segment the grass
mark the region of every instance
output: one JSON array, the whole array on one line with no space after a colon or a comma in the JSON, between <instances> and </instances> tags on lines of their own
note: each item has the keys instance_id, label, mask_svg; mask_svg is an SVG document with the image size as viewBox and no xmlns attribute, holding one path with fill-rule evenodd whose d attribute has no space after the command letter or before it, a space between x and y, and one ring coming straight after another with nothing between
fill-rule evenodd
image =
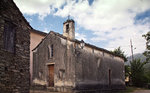
<instances>
[{"instance_id":1,"label":"grass","mask_svg":"<svg viewBox=\"0 0 150 93\"><path fill-rule=\"evenodd\" d=\"M126 90L124 90L117 93L129 93L134 91L138 89L137 87L126 87Z\"/></svg>"}]
</instances>

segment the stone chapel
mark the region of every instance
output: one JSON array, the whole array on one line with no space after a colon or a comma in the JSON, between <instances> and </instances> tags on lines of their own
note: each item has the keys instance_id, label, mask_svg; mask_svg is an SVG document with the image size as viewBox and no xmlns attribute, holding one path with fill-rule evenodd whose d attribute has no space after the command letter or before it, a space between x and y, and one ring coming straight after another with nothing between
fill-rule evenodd
<instances>
[{"instance_id":1,"label":"stone chapel","mask_svg":"<svg viewBox=\"0 0 150 93\"><path fill-rule=\"evenodd\" d=\"M84 42L83 40L79 41L80 40L75 39L75 24L74 20L70 19L63 23L63 34L55 33L57 32L50 31L46 36L33 50L33 76L32 78L33 86L39 86L47 88L53 88L53 90L58 91L64 91L62 92L71 91L92 90L98 90L117 89L124 89L125 87L125 78L124 73L125 75L124 66L124 60L122 57L114 55L113 53L109 51Z\"/></svg>"}]
</instances>

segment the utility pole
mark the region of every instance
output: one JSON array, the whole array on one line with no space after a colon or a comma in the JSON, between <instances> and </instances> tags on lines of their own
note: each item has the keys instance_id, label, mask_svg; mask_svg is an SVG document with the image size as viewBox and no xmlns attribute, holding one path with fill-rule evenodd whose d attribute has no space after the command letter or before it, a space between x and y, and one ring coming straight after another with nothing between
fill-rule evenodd
<instances>
[{"instance_id":1,"label":"utility pole","mask_svg":"<svg viewBox=\"0 0 150 93\"><path fill-rule=\"evenodd\" d=\"M133 50L132 39L130 39L131 48L132 58L132 62L134 59L133 54Z\"/></svg>"}]
</instances>

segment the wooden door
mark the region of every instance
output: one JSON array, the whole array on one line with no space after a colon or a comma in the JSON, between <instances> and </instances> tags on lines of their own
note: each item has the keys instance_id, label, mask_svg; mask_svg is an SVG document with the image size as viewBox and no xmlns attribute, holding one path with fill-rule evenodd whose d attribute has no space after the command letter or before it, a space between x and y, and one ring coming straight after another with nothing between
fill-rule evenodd
<instances>
[{"instance_id":1,"label":"wooden door","mask_svg":"<svg viewBox=\"0 0 150 93\"><path fill-rule=\"evenodd\" d=\"M54 65L50 65L48 66L49 70L49 86L52 87L54 86Z\"/></svg>"}]
</instances>

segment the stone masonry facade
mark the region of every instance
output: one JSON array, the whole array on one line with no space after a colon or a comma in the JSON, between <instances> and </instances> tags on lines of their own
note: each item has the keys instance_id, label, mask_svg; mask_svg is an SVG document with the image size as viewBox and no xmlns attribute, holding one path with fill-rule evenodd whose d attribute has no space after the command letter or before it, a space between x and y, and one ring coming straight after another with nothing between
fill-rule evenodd
<instances>
[{"instance_id":1,"label":"stone masonry facade","mask_svg":"<svg viewBox=\"0 0 150 93\"><path fill-rule=\"evenodd\" d=\"M13 0L0 0L0 93L29 93L30 85L29 63L30 57L30 30L32 29L19 10L16 6Z\"/></svg>"},{"instance_id":2,"label":"stone masonry facade","mask_svg":"<svg viewBox=\"0 0 150 93\"><path fill-rule=\"evenodd\" d=\"M90 90L104 90L115 89L115 90L119 89L123 89L125 88L124 75L124 60L121 58L112 54L105 50L99 49L95 47L88 44L85 44L84 48L80 48L80 41L73 40L69 40L61 35L57 33L53 32L50 32L46 37L33 52L33 82L34 86L40 86L51 87L49 83L49 71L48 66L54 64L54 91L68 92L69 91L76 91L85 90L83 91ZM48 58L48 47L49 45L53 45L53 56L52 58Z\"/></svg>"},{"instance_id":3,"label":"stone masonry facade","mask_svg":"<svg viewBox=\"0 0 150 93\"><path fill-rule=\"evenodd\" d=\"M68 20L62 25L66 26L66 30L64 27L64 29L66 33L62 35L58 33L51 31L40 43L33 51L33 83L34 87L38 87L41 86L49 88L49 87L53 87L55 92L56 91L66 92L70 91L75 92L82 91L86 91L91 90L89 91L98 90L114 90L125 89L124 74L124 59L121 57L115 55L111 52L107 50L100 48L90 44L86 43L83 41L76 40L75 38L71 38L75 35L70 36L69 30L71 33L75 31L73 26L74 22L73 20ZM82 43L84 43L84 46L82 46ZM70 26L67 25L69 24Z\"/></svg>"}]
</instances>

